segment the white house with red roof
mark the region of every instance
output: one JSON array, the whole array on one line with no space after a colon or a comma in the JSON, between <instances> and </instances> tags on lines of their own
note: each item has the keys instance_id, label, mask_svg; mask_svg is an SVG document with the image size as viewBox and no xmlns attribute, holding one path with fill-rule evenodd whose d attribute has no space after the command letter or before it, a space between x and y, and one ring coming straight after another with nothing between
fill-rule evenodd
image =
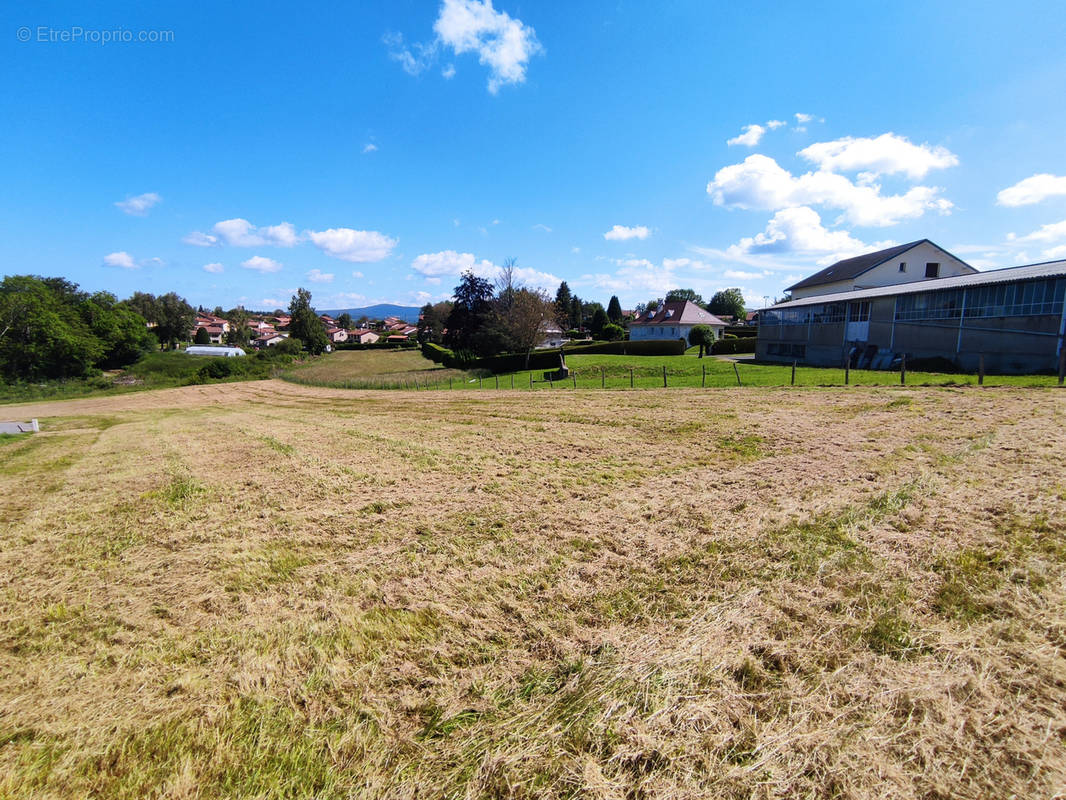
<instances>
[{"instance_id":1,"label":"white house with red roof","mask_svg":"<svg viewBox=\"0 0 1066 800\"><path fill-rule=\"evenodd\" d=\"M630 340L673 339L682 338L688 340L689 333L695 325L706 325L714 331L716 339L721 339L727 324L714 315L688 300L664 303L656 308L648 309L629 323Z\"/></svg>"}]
</instances>

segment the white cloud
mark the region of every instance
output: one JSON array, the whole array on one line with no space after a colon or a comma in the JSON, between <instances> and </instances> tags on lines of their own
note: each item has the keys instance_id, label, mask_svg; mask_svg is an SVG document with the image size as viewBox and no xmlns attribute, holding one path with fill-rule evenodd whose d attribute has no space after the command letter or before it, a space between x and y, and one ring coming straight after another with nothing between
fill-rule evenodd
<instances>
[{"instance_id":1,"label":"white cloud","mask_svg":"<svg viewBox=\"0 0 1066 800\"><path fill-rule=\"evenodd\" d=\"M727 145L731 146L736 145L741 145L753 147L759 143L767 129L757 124L751 124L743 127L743 132L735 137L727 140Z\"/></svg>"},{"instance_id":2,"label":"white cloud","mask_svg":"<svg viewBox=\"0 0 1066 800\"><path fill-rule=\"evenodd\" d=\"M128 215L137 216L146 216L150 209L161 202L163 198L158 194L153 192L149 192L121 201L115 202L114 205Z\"/></svg>"},{"instance_id":3,"label":"white cloud","mask_svg":"<svg viewBox=\"0 0 1066 800\"><path fill-rule=\"evenodd\" d=\"M832 263L841 259L890 246L895 243L890 241L880 242L869 245L855 238L846 231L834 231L825 229L817 212L808 207L796 207L781 210L768 222L766 229L753 237L745 237L726 251L731 255L764 254L788 254L793 253L819 255L818 263Z\"/></svg>"},{"instance_id":4,"label":"white cloud","mask_svg":"<svg viewBox=\"0 0 1066 800\"><path fill-rule=\"evenodd\" d=\"M527 64L531 57L543 51L533 29L517 19L512 18L505 12L494 10L491 0L444 0L433 28L439 41L453 50L457 55L473 51L478 53L480 63L490 68L488 88L494 95L502 85L525 82Z\"/></svg>"},{"instance_id":5,"label":"white cloud","mask_svg":"<svg viewBox=\"0 0 1066 800\"><path fill-rule=\"evenodd\" d=\"M224 272L224 267L222 263L214 262L203 265L203 270L209 273L215 274L219 274Z\"/></svg>"},{"instance_id":6,"label":"white cloud","mask_svg":"<svg viewBox=\"0 0 1066 800\"><path fill-rule=\"evenodd\" d=\"M314 245L330 256L350 262L373 262L380 261L387 257L399 242L397 240L376 231L355 230L350 228L333 228L322 231L307 231L306 233Z\"/></svg>"},{"instance_id":7,"label":"white cloud","mask_svg":"<svg viewBox=\"0 0 1066 800\"><path fill-rule=\"evenodd\" d=\"M447 250L436 253L421 254L412 261L411 266L413 270L423 276L430 278L438 278L444 276L457 276L466 271L470 271L480 275L493 274L499 267L486 260L478 261L472 253L461 253L451 250Z\"/></svg>"},{"instance_id":8,"label":"white cloud","mask_svg":"<svg viewBox=\"0 0 1066 800\"><path fill-rule=\"evenodd\" d=\"M920 179L933 169L940 169L958 165L958 158L944 147L925 144L915 145L905 138L889 132L873 138L860 138L846 137L832 141L815 143L800 151L798 155L817 165L819 169L827 172L867 170L862 182L870 182L876 175L902 173L913 179Z\"/></svg>"},{"instance_id":9,"label":"white cloud","mask_svg":"<svg viewBox=\"0 0 1066 800\"><path fill-rule=\"evenodd\" d=\"M546 233L551 233L553 229L546 225L539 223L532 225L532 230L537 230Z\"/></svg>"},{"instance_id":10,"label":"white cloud","mask_svg":"<svg viewBox=\"0 0 1066 800\"><path fill-rule=\"evenodd\" d=\"M1046 224L1037 230L1031 233L1021 237L1016 237L1012 235L1008 235L1008 240L1024 242L1027 241L1054 241L1059 239L1066 238L1066 220L1056 223Z\"/></svg>"},{"instance_id":11,"label":"white cloud","mask_svg":"<svg viewBox=\"0 0 1066 800\"><path fill-rule=\"evenodd\" d=\"M442 77L449 80L454 77L456 73L456 69L454 65L449 63L442 70Z\"/></svg>"},{"instance_id":12,"label":"white cloud","mask_svg":"<svg viewBox=\"0 0 1066 800\"><path fill-rule=\"evenodd\" d=\"M128 252L122 251L118 251L106 255L103 260L103 264L107 266L118 267L126 269L137 269L139 266Z\"/></svg>"},{"instance_id":13,"label":"white cloud","mask_svg":"<svg viewBox=\"0 0 1066 800\"><path fill-rule=\"evenodd\" d=\"M241 217L217 222L212 229L221 242L232 246L245 247L275 246L280 247L292 247L301 241L293 225L287 221L274 226L257 227Z\"/></svg>"},{"instance_id":14,"label":"white cloud","mask_svg":"<svg viewBox=\"0 0 1066 800\"><path fill-rule=\"evenodd\" d=\"M187 244L200 247L211 247L220 245L218 237L213 235L204 233L199 231L194 231L183 237L182 242Z\"/></svg>"},{"instance_id":15,"label":"white cloud","mask_svg":"<svg viewBox=\"0 0 1066 800\"><path fill-rule=\"evenodd\" d=\"M771 273L765 272L749 272L741 270L724 270L723 277L728 280L757 280L769 277Z\"/></svg>"},{"instance_id":16,"label":"white cloud","mask_svg":"<svg viewBox=\"0 0 1066 800\"><path fill-rule=\"evenodd\" d=\"M286 308L288 304L276 298L264 298L260 300L260 308L273 310L279 308Z\"/></svg>"},{"instance_id":17,"label":"white cloud","mask_svg":"<svg viewBox=\"0 0 1066 800\"><path fill-rule=\"evenodd\" d=\"M1046 259L1053 260L1066 259L1066 245L1060 245L1055 247L1044 250L1042 254Z\"/></svg>"},{"instance_id":18,"label":"white cloud","mask_svg":"<svg viewBox=\"0 0 1066 800\"><path fill-rule=\"evenodd\" d=\"M485 259L477 259L474 254L449 250L436 253L420 254L411 263L412 269L425 278L426 282L437 285L443 277L455 277L468 271L480 277L492 280L499 276L501 267ZM515 267L514 276L519 283L535 287L550 287L558 285L561 280L557 275L526 267Z\"/></svg>"},{"instance_id":19,"label":"white cloud","mask_svg":"<svg viewBox=\"0 0 1066 800\"><path fill-rule=\"evenodd\" d=\"M810 114L798 112L794 114L797 123L802 125L812 121L816 118Z\"/></svg>"},{"instance_id":20,"label":"white cloud","mask_svg":"<svg viewBox=\"0 0 1066 800\"><path fill-rule=\"evenodd\" d=\"M685 268L702 271L712 269L711 265L705 262L686 257L676 258L677 259L664 258L662 262L664 268L671 270L681 268Z\"/></svg>"},{"instance_id":21,"label":"white cloud","mask_svg":"<svg viewBox=\"0 0 1066 800\"><path fill-rule=\"evenodd\" d=\"M915 186L902 195L882 195L880 186L873 183L858 185L844 176L824 171L812 172L796 177L778 165L772 158L755 153L741 163L723 167L707 185L707 191L717 205L746 209L779 210L795 206L820 205L841 210L844 218L853 224L864 226L887 226L897 224L900 220L921 217L928 209L947 214L954 205L946 199L938 196L941 190L935 187Z\"/></svg>"},{"instance_id":22,"label":"white cloud","mask_svg":"<svg viewBox=\"0 0 1066 800\"><path fill-rule=\"evenodd\" d=\"M257 271L263 274L271 273L275 273L281 270L283 266L281 263L269 258L260 256L254 256L240 263L242 267L248 269Z\"/></svg>"},{"instance_id":23,"label":"white cloud","mask_svg":"<svg viewBox=\"0 0 1066 800\"><path fill-rule=\"evenodd\" d=\"M1056 176L1051 174L1044 173L1033 175L999 192L997 196L997 205L1013 207L1035 204L1054 196L1066 195L1066 176Z\"/></svg>"},{"instance_id":24,"label":"white cloud","mask_svg":"<svg viewBox=\"0 0 1066 800\"><path fill-rule=\"evenodd\" d=\"M771 120L766 123L766 127L771 130L775 130L786 125L786 122L781 120Z\"/></svg>"},{"instance_id":25,"label":"white cloud","mask_svg":"<svg viewBox=\"0 0 1066 800\"><path fill-rule=\"evenodd\" d=\"M374 152L378 150L378 147L372 143L367 143L362 149L362 153L366 154Z\"/></svg>"},{"instance_id":26,"label":"white cloud","mask_svg":"<svg viewBox=\"0 0 1066 800\"><path fill-rule=\"evenodd\" d=\"M363 273L359 271L354 271L350 274L355 278L360 279L364 277L364 273Z\"/></svg>"},{"instance_id":27,"label":"white cloud","mask_svg":"<svg viewBox=\"0 0 1066 800\"><path fill-rule=\"evenodd\" d=\"M386 33L382 40L389 49L389 57L400 63L405 72L413 76L417 76L427 69L436 58L437 46L436 41L427 45L415 42L409 47L405 46L402 34L396 33Z\"/></svg>"},{"instance_id":28,"label":"white cloud","mask_svg":"<svg viewBox=\"0 0 1066 800\"><path fill-rule=\"evenodd\" d=\"M335 276L331 273L324 273L315 267L306 274L309 281L317 283L328 283L332 282Z\"/></svg>"},{"instance_id":29,"label":"white cloud","mask_svg":"<svg viewBox=\"0 0 1066 800\"><path fill-rule=\"evenodd\" d=\"M603 234L604 239L610 241L623 241L631 239L637 239L644 240L648 238L650 234L650 229L645 226L639 226L629 227L615 224L610 230Z\"/></svg>"},{"instance_id":30,"label":"white cloud","mask_svg":"<svg viewBox=\"0 0 1066 800\"><path fill-rule=\"evenodd\" d=\"M768 223L766 229L753 237L742 238L736 247L743 253L776 253L791 252L822 253L848 251L857 253L866 251L866 244L852 237L847 231L830 231L823 226L817 212L808 207L794 207L778 211Z\"/></svg>"}]
</instances>

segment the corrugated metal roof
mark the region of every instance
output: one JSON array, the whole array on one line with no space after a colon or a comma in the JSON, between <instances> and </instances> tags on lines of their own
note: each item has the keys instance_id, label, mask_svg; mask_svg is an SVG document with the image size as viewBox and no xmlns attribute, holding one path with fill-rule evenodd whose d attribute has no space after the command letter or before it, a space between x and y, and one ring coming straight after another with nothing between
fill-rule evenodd
<instances>
[{"instance_id":1,"label":"corrugated metal roof","mask_svg":"<svg viewBox=\"0 0 1066 800\"><path fill-rule=\"evenodd\" d=\"M930 279L880 287L813 296L775 305L771 309L782 309L831 302L851 301L947 289L963 288L1035 278L1066 277L1066 260L1062 260L987 271L966 275L935 279Z\"/></svg>"},{"instance_id":2,"label":"corrugated metal roof","mask_svg":"<svg viewBox=\"0 0 1066 800\"><path fill-rule=\"evenodd\" d=\"M806 288L823 284L852 279L877 266L902 254L920 244L927 242L934 244L927 239L923 239L879 251L865 254L838 261L833 264L789 287L786 291L802 288Z\"/></svg>"}]
</instances>

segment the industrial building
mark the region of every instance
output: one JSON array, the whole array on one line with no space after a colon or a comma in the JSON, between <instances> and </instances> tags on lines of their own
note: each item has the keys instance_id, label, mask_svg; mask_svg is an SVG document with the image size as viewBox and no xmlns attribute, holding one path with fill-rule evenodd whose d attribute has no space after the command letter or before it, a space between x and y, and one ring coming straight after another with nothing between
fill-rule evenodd
<instances>
[{"instance_id":1,"label":"industrial building","mask_svg":"<svg viewBox=\"0 0 1066 800\"><path fill-rule=\"evenodd\" d=\"M1058 370L1066 330L1066 260L978 272L807 296L775 305L761 312L756 355L761 360L824 366L842 366L846 358L854 368L885 369L897 367L904 355L911 364L924 359L970 372L977 371L982 360L987 372L1018 374Z\"/></svg>"}]
</instances>

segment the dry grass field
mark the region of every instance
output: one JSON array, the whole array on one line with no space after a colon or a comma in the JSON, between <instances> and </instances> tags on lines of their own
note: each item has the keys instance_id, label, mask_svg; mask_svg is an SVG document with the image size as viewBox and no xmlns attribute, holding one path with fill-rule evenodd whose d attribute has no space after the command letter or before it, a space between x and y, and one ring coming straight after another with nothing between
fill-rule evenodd
<instances>
[{"instance_id":1,"label":"dry grass field","mask_svg":"<svg viewBox=\"0 0 1066 800\"><path fill-rule=\"evenodd\" d=\"M428 384L445 384L451 379L460 383L469 376L459 370L447 369L427 359L418 350L365 350L361 351L340 351L315 359L309 364L290 371L285 378L296 383L351 389L412 388L424 387Z\"/></svg>"},{"instance_id":2,"label":"dry grass field","mask_svg":"<svg viewBox=\"0 0 1066 800\"><path fill-rule=\"evenodd\" d=\"M40 417L44 433L0 445L0 798L516 797L671 798L1050 798L1066 790L1066 391L1018 389L784 389L544 392L350 392L273 381L183 388L7 408L7 417Z\"/></svg>"}]
</instances>

